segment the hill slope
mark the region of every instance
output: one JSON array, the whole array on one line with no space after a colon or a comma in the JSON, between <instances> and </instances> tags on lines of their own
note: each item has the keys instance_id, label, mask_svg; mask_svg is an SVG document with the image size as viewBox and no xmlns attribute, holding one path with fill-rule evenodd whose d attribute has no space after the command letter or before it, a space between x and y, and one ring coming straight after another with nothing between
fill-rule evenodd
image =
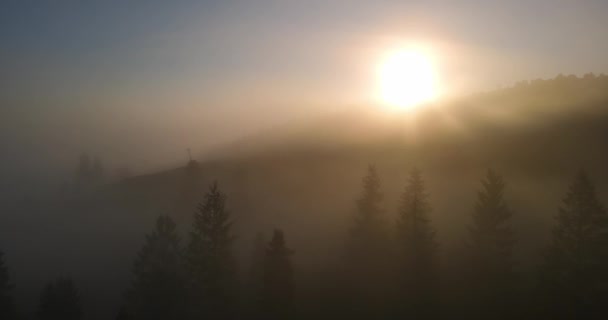
<instances>
[{"instance_id":1,"label":"hill slope","mask_svg":"<svg viewBox=\"0 0 608 320\"><path fill-rule=\"evenodd\" d=\"M520 259L525 262L544 244L552 218L569 178L580 168L588 169L606 201L608 185L608 76L581 78L561 77L551 80L522 83L511 88L472 96L451 102L428 106L415 113L388 113L366 109L356 109L308 123L288 126L245 139L214 153L199 164L132 178L60 199L27 201L11 209L20 213L2 224L5 239L21 292L35 292L42 282L59 274L73 274L81 282L89 310L97 310L103 319L105 310L119 302L121 290L128 284L128 275L135 252L158 214L169 213L177 219L185 237L195 204L200 200L210 182L217 179L229 197L229 206L234 215L239 255L246 259L254 233L277 227L285 229L301 269L312 270L335 257L346 231L365 167L373 162L380 172L389 216L393 215L407 171L416 166L424 172L434 209L433 216L445 256L455 253L461 245L480 178L489 166L504 174L508 184L507 197L515 211ZM21 299L28 303L36 300L34 295ZM47 263L47 269L41 273L38 264ZM52 248L72 248L69 252Z\"/></svg>"}]
</instances>

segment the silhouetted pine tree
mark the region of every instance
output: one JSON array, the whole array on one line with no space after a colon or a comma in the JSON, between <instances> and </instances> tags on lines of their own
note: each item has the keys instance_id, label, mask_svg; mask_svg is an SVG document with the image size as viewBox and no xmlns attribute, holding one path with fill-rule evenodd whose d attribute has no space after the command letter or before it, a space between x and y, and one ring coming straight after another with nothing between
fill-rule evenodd
<instances>
[{"instance_id":1,"label":"silhouetted pine tree","mask_svg":"<svg viewBox=\"0 0 608 320\"><path fill-rule=\"evenodd\" d=\"M7 266L5 264L3 256L5 254L0 250L0 319L12 319L15 315L15 311L13 302L12 293L13 286L10 282L10 280Z\"/></svg>"},{"instance_id":2,"label":"silhouetted pine tree","mask_svg":"<svg viewBox=\"0 0 608 320\"><path fill-rule=\"evenodd\" d=\"M291 249L287 248L285 242L284 235L281 230L275 229L273 236L266 249L264 261L262 297L261 301L262 305L263 318L268 319L289 319L293 317L294 289L293 269L290 258L293 253Z\"/></svg>"},{"instance_id":3,"label":"silhouetted pine tree","mask_svg":"<svg viewBox=\"0 0 608 320\"><path fill-rule=\"evenodd\" d=\"M474 301L473 314L483 318L490 316L496 318L509 318L514 309L512 295L514 276L513 272L512 251L514 240L511 224L511 213L503 197L505 185L502 177L490 169L482 183L483 188L478 194L478 199L472 216L473 222L469 229L470 237L469 245L471 262L469 271L471 272L471 285Z\"/></svg>"},{"instance_id":4,"label":"silhouetted pine tree","mask_svg":"<svg viewBox=\"0 0 608 320\"><path fill-rule=\"evenodd\" d=\"M347 306L353 313L353 317L367 318L374 317L381 317L386 310L388 299L388 276L390 255L388 231L385 219L385 213L379 178L375 167L370 165L367 174L363 180L363 191L357 202L356 211L353 218L353 224L346 245L344 273L347 299Z\"/></svg>"},{"instance_id":5,"label":"silhouetted pine tree","mask_svg":"<svg viewBox=\"0 0 608 320\"><path fill-rule=\"evenodd\" d=\"M182 255L179 238L176 232L176 225L169 216L162 215L157 218L155 229L152 233L146 236L146 241L134 263L133 272L134 278L131 289L128 293L128 307L131 317L135 319L183 319L185 315L185 303L186 295Z\"/></svg>"},{"instance_id":6,"label":"silhouetted pine tree","mask_svg":"<svg viewBox=\"0 0 608 320\"><path fill-rule=\"evenodd\" d=\"M594 186L585 173L580 172L569 188L557 215L551 244L547 251L545 264L541 274L541 285L544 290L543 295L548 298L548 310L553 318L577 319L586 319L605 318L608 299L608 216L604 207L597 198Z\"/></svg>"},{"instance_id":7,"label":"silhouetted pine tree","mask_svg":"<svg viewBox=\"0 0 608 320\"><path fill-rule=\"evenodd\" d=\"M357 201L357 209L354 215L353 224L351 229L347 251L347 256L352 259L365 260L376 255L385 250L387 237L386 232L385 210L383 204L383 196L380 189L380 181L374 166L369 166L367 175L363 180L363 193Z\"/></svg>"},{"instance_id":8,"label":"silhouetted pine tree","mask_svg":"<svg viewBox=\"0 0 608 320\"><path fill-rule=\"evenodd\" d=\"M400 263L399 267L400 289L399 302L404 316L410 316L418 319L431 317L435 312L434 300L435 290L435 262L437 245L435 239L435 232L432 227L429 215L431 208L420 171L414 169L411 173L401 198L401 202L396 223Z\"/></svg>"},{"instance_id":9,"label":"silhouetted pine tree","mask_svg":"<svg viewBox=\"0 0 608 320\"><path fill-rule=\"evenodd\" d=\"M45 286L40 297L40 302L38 310L38 317L42 320L77 320L82 318L82 312L80 296L73 282L70 278L59 278Z\"/></svg>"},{"instance_id":10,"label":"silhouetted pine tree","mask_svg":"<svg viewBox=\"0 0 608 320\"><path fill-rule=\"evenodd\" d=\"M192 284L192 295L194 307L193 317L209 317L215 319L229 319L235 316L236 301L235 291L237 282L236 275L236 262L233 255L232 248L234 237L231 233L232 224L229 213L226 209L226 197L219 189L217 182L214 182L205 196L204 202L199 205L194 217L193 230L190 235L190 241L187 251L187 262L190 272Z\"/></svg>"}]
</instances>

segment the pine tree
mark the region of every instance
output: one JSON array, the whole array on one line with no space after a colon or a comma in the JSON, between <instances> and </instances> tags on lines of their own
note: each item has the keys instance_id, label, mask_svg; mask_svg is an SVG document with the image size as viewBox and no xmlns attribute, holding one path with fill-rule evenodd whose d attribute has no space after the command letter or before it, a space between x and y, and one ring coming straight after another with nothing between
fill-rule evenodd
<instances>
[{"instance_id":1,"label":"pine tree","mask_svg":"<svg viewBox=\"0 0 608 320\"><path fill-rule=\"evenodd\" d=\"M580 172L576 178L570 186L556 217L556 225L553 230L553 240L547 251L545 263L542 269L541 278L545 296L550 298L549 307L553 318L578 318L591 319L604 317L605 304L608 298L608 216L604 207L597 198L595 187L584 172Z\"/></svg>"},{"instance_id":2,"label":"pine tree","mask_svg":"<svg viewBox=\"0 0 608 320\"><path fill-rule=\"evenodd\" d=\"M10 281L8 270L3 257L4 253L0 251L0 319L11 319L15 316L14 311L14 307L12 295L12 291L13 287Z\"/></svg>"},{"instance_id":3,"label":"pine tree","mask_svg":"<svg viewBox=\"0 0 608 320\"><path fill-rule=\"evenodd\" d=\"M276 229L273 234L273 236L266 249L264 261L262 297L261 301L262 303L263 318L268 319L289 319L293 316L294 290L293 268L290 258L294 251L286 247L283 231Z\"/></svg>"},{"instance_id":4,"label":"pine tree","mask_svg":"<svg viewBox=\"0 0 608 320\"><path fill-rule=\"evenodd\" d=\"M186 296L182 257L179 238L176 232L176 225L170 217L162 215L157 218L155 229L152 233L146 236L146 242L140 251L134 264L133 272L134 278L132 287L128 294L129 310L133 319L184 319L184 303Z\"/></svg>"},{"instance_id":5,"label":"pine tree","mask_svg":"<svg viewBox=\"0 0 608 320\"><path fill-rule=\"evenodd\" d=\"M380 189L380 181L375 167L370 165L367 174L363 180L363 191L357 202L356 209L353 219L353 225L350 231L346 246L344 273L346 293L349 297L349 304L354 316L363 318L376 317L381 317L386 308L388 287L387 278L389 267L390 254L387 228L385 218L385 211L383 205L383 196Z\"/></svg>"},{"instance_id":6,"label":"pine tree","mask_svg":"<svg viewBox=\"0 0 608 320\"><path fill-rule=\"evenodd\" d=\"M77 320L82 319L82 312L80 296L73 282L70 278L60 278L46 285L41 294L39 307L38 310L38 317L42 320Z\"/></svg>"},{"instance_id":7,"label":"pine tree","mask_svg":"<svg viewBox=\"0 0 608 320\"><path fill-rule=\"evenodd\" d=\"M350 231L349 245L347 255L354 259L366 260L384 249L386 237L385 211L383 205L383 196L380 189L380 181L375 167L370 165L367 174L363 180L363 193L357 201L357 209L354 216L354 223Z\"/></svg>"},{"instance_id":8,"label":"pine tree","mask_svg":"<svg viewBox=\"0 0 608 320\"><path fill-rule=\"evenodd\" d=\"M193 311L195 317L210 317L216 319L229 319L235 317L235 293L237 281L236 276L236 262L233 255L232 248L234 237L231 233L232 220L229 213L226 209L226 197L220 190L216 181L205 196L204 202L199 205L194 217L193 230L190 235L190 241L187 251L187 263L191 274L193 303L196 307Z\"/></svg>"},{"instance_id":9,"label":"pine tree","mask_svg":"<svg viewBox=\"0 0 608 320\"><path fill-rule=\"evenodd\" d=\"M429 215L431 208L420 171L414 169L411 173L406 187L402 195L397 221L397 232L400 262L399 275L401 279L400 287L400 304L405 307L406 314L418 318L428 318L434 311L433 304L435 269L436 248L435 233L432 227Z\"/></svg>"},{"instance_id":10,"label":"pine tree","mask_svg":"<svg viewBox=\"0 0 608 320\"><path fill-rule=\"evenodd\" d=\"M472 278L471 288L474 292L475 304L475 313L485 318L489 314L495 317L501 316L508 317L509 312L513 311L511 298L512 294L514 276L513 272L512 251L514 240L511 223L512 214L504 199L505 184L502 177L490 169L482 183L483 189L478 194L478 200L472 215L473 223L469 229L470 238L469 247L471 255L470 271Z\"/></svg>"}]
</instances>

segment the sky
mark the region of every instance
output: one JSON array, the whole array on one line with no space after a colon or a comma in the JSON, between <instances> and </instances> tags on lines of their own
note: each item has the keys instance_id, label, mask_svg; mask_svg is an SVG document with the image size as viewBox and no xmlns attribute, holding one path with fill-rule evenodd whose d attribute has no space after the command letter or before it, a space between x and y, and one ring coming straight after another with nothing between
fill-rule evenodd
<instances>
[{"instance_id":1,"label":"sky","mask_svg":"<svg viewBox=\"0 0 608 320\"><path fill-rule=\"evenodd\" d=\"M142 1L127 0L87 1L4 0L0 4L0 144L5 169L15 164L35 170L45 169L41 162L56 163L74 162L80 152L99 154L114 166L131 165L156 166L182 158L186 146L200 152L272 126L350 107L370 104L374 65L383 52L400 43L415 43L430 48L436 56L443 89L447 96L492 89L528 79L552 78L558 74L608 73L608 0L533 0L491 1L487 0L443 1L280 0Z\"/></svg>"}]
</instances>

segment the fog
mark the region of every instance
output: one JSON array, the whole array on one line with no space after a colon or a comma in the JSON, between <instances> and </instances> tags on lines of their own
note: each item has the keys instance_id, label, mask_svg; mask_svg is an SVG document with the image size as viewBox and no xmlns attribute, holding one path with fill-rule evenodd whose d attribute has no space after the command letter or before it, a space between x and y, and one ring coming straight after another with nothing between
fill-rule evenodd
<instances>
[{"instance_id":1,"label":"fog","mask_svg":"<svg viewBox=\"0 0 608 320\"><path fill-rule=\"evenodd\" d=\"M343 319L444 319L448 317L484 319L603 319L608 286L608 76L605 5L602 1L453 2L405 3L394 1L308 1L304 3L266 0L254 3L246 1L106 2L102 4L10 3L0 5L0 253L0 319ZM388 83L399 94L389 102L378 95L380 65L391 70L409 66ZM429 66L420 70L406 57L419 54ZM407 59L383 66L390 54ZM428 95L403 87L404 78Z\"/></svg>"},{"instance_id":2,"label":"fog","mask_svg":"<svg viewBox=\"0 0 608 320\"><path fill-rule=\"evenodd\" d=\"M297 267L298 291L305 308L302 314L314 315L327 309L308 296L320 288L319 278L339 262L366 167L371 163L377 168L388 222L395 220L401 192L411 169L416 167L422 170L432 208L430 217L435 230L445 277L450 278L459 256L466 247L467 231L482 177L489 168L499 171L506 180L505 200L513 214L513 229L518 239L513 249L516 268L527 279L543 259L539 254L550 241L553 218L569 182L579 169L584 168L597 184L598 197L605 200L608 193L604 182L608 180L606 144L606 75L585 78L569 77L519 84L507 89L473 95L446 103L430 105L414 113L388 113L360 107L272 127L194 155L194 162L188 163L188 155L183 148L174 157L160 158L154 163L132 161L129 172L121 176L112 172L111 152L97 151L89 157L102 159L103 172L95 181L82 180L78 166L78 155L62 155L55 158L73 164L48 177L43 188L33 186L45 176L8 185L1 226L3 249L8 257L18 305L24 310L31 310L37 303L38 293L45 282L59 275L69 275L78 284L87 318L96 319L110 318L117 312L129 283L129 271L137 250L159 214L167 214L175 220L182 238L187 239L195 209L211 183L217 180L227 196L227 204L233 218L234 249L243 277L247 272L253 238L260 232L267 234L274 228L283 229L296 253L292 262ZM128 153L144 158L150 150L132 148ZM32 162L47 162L45 157L33 157ZM60 147L47 146L59 153ZM44 171L44 164L33 167ZM56 141L70 143L57 136ZM13 174L16 179L27 175ZM565 97L552 100L561 93Z\"/></svg>"}]
</instances>

